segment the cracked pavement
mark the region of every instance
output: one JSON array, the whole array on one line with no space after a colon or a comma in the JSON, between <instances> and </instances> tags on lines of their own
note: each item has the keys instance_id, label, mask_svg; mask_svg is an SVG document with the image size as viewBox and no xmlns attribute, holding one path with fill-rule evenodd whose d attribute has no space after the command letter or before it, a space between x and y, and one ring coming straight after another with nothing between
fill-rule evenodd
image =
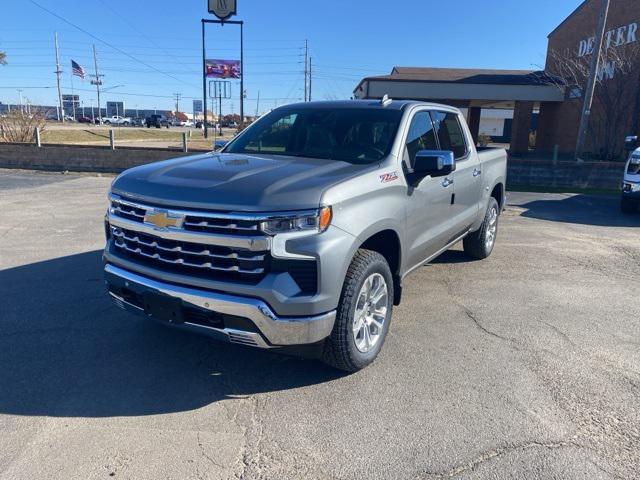
<instances>
[{"instance_id":1,"label":"cracked pavement","mask_svg":"<svg viewBox=\"0 0 640 480\"><path fill-rule=\"evenodd\" d=\"M207 338L172 330L132 316L111 305L104 291L101 269L102 223L110 177L0 171L0 479L300 479L414 479L573 478L608 479L637 478L640 461L640 275L640 215L621 216L616 198L553 194L510 193L508 209L501 218L496 249L487 261L469 261L458 246L407 278L402 305L395 309L389 336L378 361L363 371L348 376L317 363L215 342Z\"/></svg>"}]
</instances>

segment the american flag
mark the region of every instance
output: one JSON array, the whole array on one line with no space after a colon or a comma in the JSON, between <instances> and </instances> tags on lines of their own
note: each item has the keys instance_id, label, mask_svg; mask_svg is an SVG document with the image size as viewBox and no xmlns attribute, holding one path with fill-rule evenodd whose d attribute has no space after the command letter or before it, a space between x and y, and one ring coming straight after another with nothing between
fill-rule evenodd
<instances>
[{"instance_id":1,"label":"american flag","mask_svg":"<svg viewBox=\"0 0 640 480\"><path fill-rule=\"evenodd\" d=\"M72 70L72 74L81 77L83 80L85 76L85 71L83 67L76 62L72 60L71 61Z\"/></svg>"}]
</instances>

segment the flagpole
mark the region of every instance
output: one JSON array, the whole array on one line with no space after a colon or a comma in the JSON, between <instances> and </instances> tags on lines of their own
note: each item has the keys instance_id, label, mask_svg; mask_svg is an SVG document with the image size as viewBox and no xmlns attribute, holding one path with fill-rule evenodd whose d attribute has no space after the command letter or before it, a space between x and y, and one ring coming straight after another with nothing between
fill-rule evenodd
<instances>
[{"instance_id":1,"label":"flagpole","mask_svg":"<svg viewBox=\"0 0 640 480\"><path fill-rule=\"evenodd\" d=\"M74 77L73 69L72 67L71 73L71 77L72 97L72 112L73 118L75 121L76 117L75 100L74 88L73 75Z\"/></svg>"}]
</instances>

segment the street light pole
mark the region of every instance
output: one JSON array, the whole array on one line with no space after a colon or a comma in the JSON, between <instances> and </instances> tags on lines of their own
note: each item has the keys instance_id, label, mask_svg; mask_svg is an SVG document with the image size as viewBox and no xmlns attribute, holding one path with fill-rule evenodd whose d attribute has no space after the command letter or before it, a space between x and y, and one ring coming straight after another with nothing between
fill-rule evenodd
<instances>
[{"instance_id":1,"label":"street light pole","mask_svg":"<svg viewBox=\"0 0 640 480\"><path fill-rule=\"evenodd\" d=\"M584 100L581 117L576 146L575 157L579 161L584 149L589 126L591 111L597 76L600 66L600 60L604 38L607 18L610 4L610 0L601 0L601 9L595 37L595 46L592 55L589 77L584 94Z\"/></svg>"}]
</instances>

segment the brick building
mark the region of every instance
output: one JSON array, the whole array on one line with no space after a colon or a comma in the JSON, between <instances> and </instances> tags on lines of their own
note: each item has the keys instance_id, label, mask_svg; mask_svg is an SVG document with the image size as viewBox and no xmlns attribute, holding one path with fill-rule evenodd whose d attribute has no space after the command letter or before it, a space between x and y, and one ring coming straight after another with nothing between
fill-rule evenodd
<instances>
[{"instance_id":1,"label":"brick building","mask_svg":"<svg viewBox=\"0 0 640 480\"><path fill-rule=\"evenodd\" d=\"M586 0L548 36L549 41L545 71L524 71L399 67L394 67L389 75L363 78L354 91L354 98L382 98L386 93L394 98L415 99L445 103L466 109L468 122L476 139L480 130L481 117L492 109L513 109L513 120L511 124L511 153L523 153L529 150L530 132L537 127L536 150L550 153L557 144L561 153L570 154L575 148L582 104L582 79L576 73L575 80L566 76L566 65L573 65L579 72L587 73L592 53L601 0ZM622 153L622 142L626 135L640 131L640 0L612 0L606 26L605 46L607 54L600 70L587 148L593 155L611 157ZM534 111L540 112L536 122L532 121ZM620 60L626 60L626 65L621 65Z\"/></svg>"},{"instance_id":2,"label":"brick building","mask_svg":"<svg viewBox=\"0 0 640 480\"><path fill-rule=\"evenodd\" d=\"M639 119L640 105L640 0L611 0L605 31L604 46L605 55L598 76L600 80L596 87L591 128L588 137L587 149L596 155L611 156L621 153L624 136L640 131ZM601 6L601 0L586 0L548 36L549 41L545 68L547 72L557 74L568 73L558 63L588 66L591 58L595 40L594 36ZM573 152L576 143L582 105L582 93L580 89L568 86L565 92L565 101L560 103L541 103L536 148L542 150L550 150L557 144L561 152ZM606 108L615 110L615 114L603 112ZM618 65L619 61L630 65Z\"/></svg>"}]
</instances>

